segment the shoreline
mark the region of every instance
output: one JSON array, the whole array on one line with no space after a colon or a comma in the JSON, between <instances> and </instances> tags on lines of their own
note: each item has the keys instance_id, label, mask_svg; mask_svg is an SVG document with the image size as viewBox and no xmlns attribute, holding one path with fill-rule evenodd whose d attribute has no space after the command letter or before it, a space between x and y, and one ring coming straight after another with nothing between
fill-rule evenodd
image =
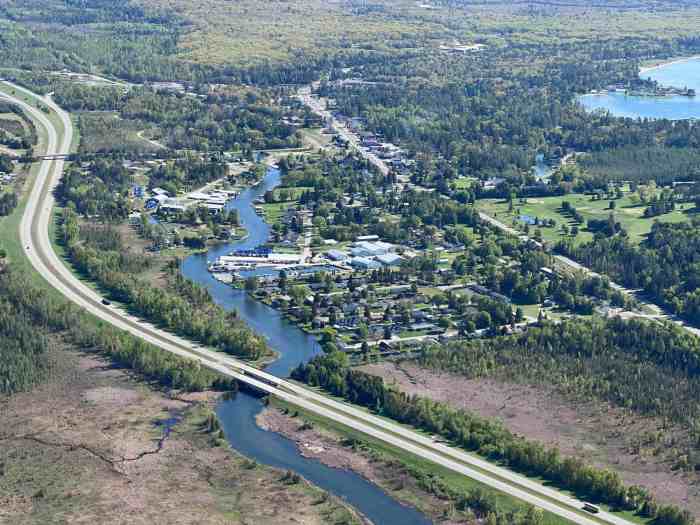
<instances>
[{"instance_id":1,"label":"shoreline","mask_svg":"<svg viewBox=\"0 0 700 525\"><path fill-rule=\"evenodd\" d=\"M647 73L651 71L672 65L686 62L697 59L700 59L700 55L693 55L693 56L671 59L665 59L658 63L649 66L639 67L639 74L641 75Z\"/></svg>"}]
</instances>

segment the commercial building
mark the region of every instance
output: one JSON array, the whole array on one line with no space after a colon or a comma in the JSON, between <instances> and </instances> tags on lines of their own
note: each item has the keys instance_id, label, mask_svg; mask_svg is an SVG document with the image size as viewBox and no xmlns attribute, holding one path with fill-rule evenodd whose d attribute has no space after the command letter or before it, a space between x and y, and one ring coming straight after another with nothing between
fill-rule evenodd
<instances>
[{"instance_id":1,"label":"commercial building","mask_svg":"<svg viewBox=\"0 0 700 525\"><path fill-rule=\"evenodd\" d=\"M376 257L376 261L380 263L385 266L399 266L403 260L403 258L396 254L392 253L386 253L388 254L383 254Z\"/></svg>"},{"instance_id":2,"label":"commercial building","mask_svg":"<svg viewBox=\"0 0 700 525\"><path fill-rule=\"evenodd\" d=\"M350 262L351 266L358 269L367 270L371 270L381 268L381 263L369 258L365 257L354 257Z\"/></svg>"},{"instance_id":3,"label":"commercial building","mask_svg":"<svg viewBox=\"0 0 700 525\"><path fill-rule=\"evenodd\" d=\"M394 251L394 246L388 243L378 241L374 242L360 241L355 244L355 247L351 249L351 254L356 257L374 257L386 254Z\"/></svg>"},{"instance_id":4,"label":"commercial building","mask_svg":"<svg viewBox=\"0 0 700 525\"><path fill-rule=\"evenodd\" d=\"M348 254L345 252L338 250L333 249L326 252L326 257L334 261L344 261L348 259Z\"/></svg>"}]
</instances>

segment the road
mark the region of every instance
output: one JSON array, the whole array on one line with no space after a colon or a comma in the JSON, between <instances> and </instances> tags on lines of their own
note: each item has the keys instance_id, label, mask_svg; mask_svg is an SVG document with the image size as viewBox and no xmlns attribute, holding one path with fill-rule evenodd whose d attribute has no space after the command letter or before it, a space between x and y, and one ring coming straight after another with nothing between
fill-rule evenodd
<instances>
[{"instance_id":1,"label":"road","mask_svg":"<svg viewBox=\"0 0 700 525\"><path fill-rule=\"evenodd\" d=\"M347 141L352 149L356 151L384 174L388 173L389 169L384 161L361 147L357 136L337 120L323 105L319 99L311 95L311 87L300 89L299 99L315 113L328 121L343 139ZM635 317L658 321L665 320L671 321L693 335L700 336L700 329L690 325L659 305L651 302L642 297L638 291L626 288L608 279L612 288L634 299L639 303L654 313L650 314L634 314ZM519 231L480 211L479 215L482 220L507 233L516 236L524 242L530 242L541 247L541 243ZM599 274L569 258L562 255L554 255L555 260L575 270L583 272L590 276L604 277ZM422 189L412 184L408 184L415 189Z\"/></svg>"},{"instance_id":2,"label":"road","mask_svg":"<svg viewBox=\"0 0 700 525\"><path fill-rule=\"evenodd\" d=\"M632 525L631 522L605 512L593 516L580 512L582 502L529 479L464 452L441 443L408 428L382 419L354 406L334 400L306 387L273 376L230 357L164 331L113 306L106 306L101 303L102 297L72 274L56 254L49 238L49 227L54 201L52 191L60 178L64 165L64 160L46 160L41 163L20 224L20 237L31 264L50 284L72 302L88 311L94 316L173 354L197 361L210 369L248 384L308 411L315 413L480 482L580 525L598 525L605 523L616 525ZM41 99L60 119L63 130L62 134L44 113L18 98L6 96L34 118L47 132L47 154L67 153L70 148L72 125L69 116L50 99ZM37 96L19 86L11 85L18 92L30 96Z\"/></svg>"},{"instance_id":3,"label":"road","mask_svg":"<svg viewBox=\"0 0 700 525\"><path fill-rule=\"evenodd\" d=\"M332 116L331 112L324 108L322 103L319 99L312 96L310 86L300 90L299 95L300 100L315 113L325 119L330 123L337 134L346 141L351 149L356 151L378 168L383 175L389 174L389 169L385 162L384 162L375 155L363 149L360 145L358 137Z\"/></svg>"},{"instance_id":4,"label":"road","mask_svg":"<svg viewBox=\"0 0 700 525\"><path fill-rule=\"evenodd\" d=\"M658 304L653 303L642 297L638 291L623 287L617 283L610 281L607 277L600 274L563 255L554 255L555 259L562 264L574 270L582 272L587 275L592 277L607 278L610 284L610 287L635 300L640 304L655 313L651 314L642 314L634 313L634 317L657 321L664 320L670 321L692 334L696 336L700 336L700 329L699 329L688 324ZM482 220L505 232L516 236L522 240L541 246L541 243L529 237L522 232L515 229L480 211L479 215Z\"/></svg>"}]
</instances>

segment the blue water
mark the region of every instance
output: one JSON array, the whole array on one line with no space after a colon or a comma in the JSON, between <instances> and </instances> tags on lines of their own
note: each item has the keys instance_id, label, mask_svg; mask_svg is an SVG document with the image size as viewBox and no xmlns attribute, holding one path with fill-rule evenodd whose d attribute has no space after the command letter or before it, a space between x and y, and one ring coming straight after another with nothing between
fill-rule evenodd
<instances>
[{"instance_id":1,"label":"blue water","mask_svg":"<svg viewBox=\"0 0 700 525\"><path fill-rule=\"evenodd\" d=\"M231 446L247 457L277 468L294 471L318 486L347 501L375 524L429 525L431 521L414 509L404 506L392 498L381 489L353 472L328 467L317 461L301 456L295 443L278 434L264 430L257 426L255 418L262 409L262 402L251 395L240 393L233 398L219 403L217 413L227 439ZM287 321L275 310L250 298L247 294L215 280L207 270L207 263L236 249L251 249L267 241L271 229L253 210L253 201L280 183L280 171L271 167L260 184L244 192L235 200L230 202L226 207L238 210L241 224L248 231L248 236L240 241L214 247L205 255L194 255L187 258L181 268L184 275L208 288L216 302L227 309L236 309L241 317L258 333L265 336L271 348L280 354L278 359L267 367L267 371L281 377L287 377L293 368L322 351L316 340Z\"/></svg>"},{"instance_id":2,"label":"blue water","mask_svg":"<svg viewBox=\"0 0 700 525\"><path fill-rule=\"evenodd\" d=\"M533 173L535 177L538 181L547 181L550 177L554 170L554 169L545 162L543 153L536 156L536 162L533 168Z\"/></svg>"},{"instance_id":3,"label":"blue water","mask_svg":"<svg viewBox=\"0 0 700 525\"><path fill-rule=\"evenodd\" d=\"M694 88L699 95L695 97L673 96L669 97L650 97L628 96L623 93L608 93L600 95L587 94L578 97L578 101L589 111L600 109L609 111L612 115L622 117L679 120L693 118L700 118L700 58L690 60L662 66L641 74L641 77L658 81L661 85L682 88Z\"/></svg>"}]
</instances>

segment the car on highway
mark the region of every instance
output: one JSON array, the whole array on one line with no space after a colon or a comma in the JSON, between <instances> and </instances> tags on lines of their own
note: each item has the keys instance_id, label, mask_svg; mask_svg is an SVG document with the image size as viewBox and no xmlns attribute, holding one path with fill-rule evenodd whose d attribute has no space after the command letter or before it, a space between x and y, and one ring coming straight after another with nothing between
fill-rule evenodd
<instances>
[{"instance_id":1,"label":"car on highway","mask_svg":"<svg viewBox=\"0 0 700 525\"><path fill-rule=\"evenodd\" d=\"M601 510L596 506L590 503L586 502L583 503L582 510L594 514L598 514Z\"/></svg>"},{"instance_id":2,"label":"car on highway","mask_svg":"<svg viewBox=\"0 0 700 525\"><path fill-rule=\"evenodd\" d=\"M102 304L107 306L111 305L111 302L108 300L103 298L101 301Z\"/></svg>"}]
</instances>

